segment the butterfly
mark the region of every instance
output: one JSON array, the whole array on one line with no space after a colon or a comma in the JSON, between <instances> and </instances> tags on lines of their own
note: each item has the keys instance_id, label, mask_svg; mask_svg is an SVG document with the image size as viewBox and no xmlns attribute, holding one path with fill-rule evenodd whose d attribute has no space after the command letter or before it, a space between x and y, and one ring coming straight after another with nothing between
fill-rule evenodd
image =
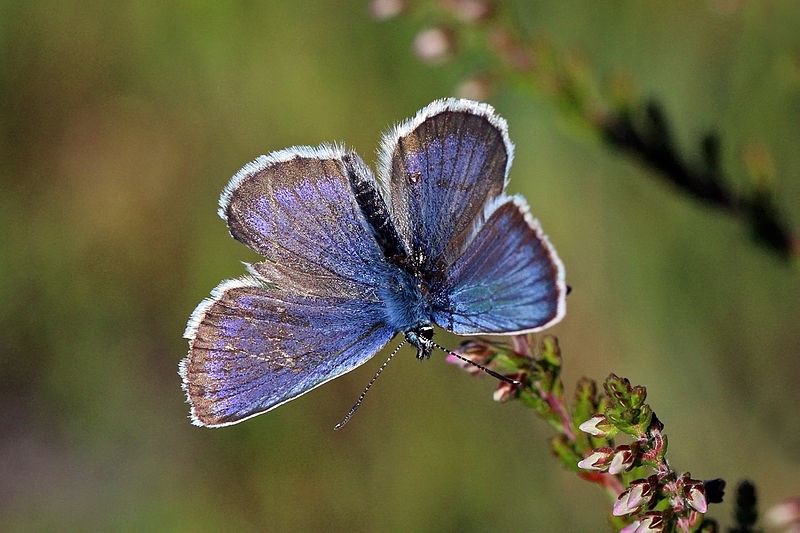
<instances>
[{"instance_id":1,"label":"butterfly","mask_svg":"<svg viewBox=\"0 0 800 533\"><path fill-rule=\"evenodd\" d=\"M490 105L461 99L442 99L427 105L412 118L385 132L379 148L378 179L357 154L339 145L297 146L258 157L234 175L220 197L218 214L227 223L231 236L264 257L263 261L245 265L250 275L222 282L193 311L185 331L190 350L178 367L194 425L216 427L234 424L268 411L364 364L398 334L417 349L417 358L428 358L434 346L433 324L459 335L490 334L507 335L541 330L559 321L566 312L565 268L522 197L505 194L514 151L505 122Z\"/></svg>"}]
</instances>

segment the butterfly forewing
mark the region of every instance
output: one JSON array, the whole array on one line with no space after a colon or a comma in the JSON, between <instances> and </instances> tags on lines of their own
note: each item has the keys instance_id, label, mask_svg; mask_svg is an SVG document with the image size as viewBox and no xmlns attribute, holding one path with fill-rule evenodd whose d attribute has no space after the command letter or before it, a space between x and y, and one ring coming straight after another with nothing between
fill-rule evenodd
<instances>
[{"instance_id":1,"label":"butterfly forewing","mask_svg":"<svg viewBox=\"0 0 800 533\"><path fill-rule=\"evenodd\" d=\"M360 172L369 172L363 164L346 166L342 158L358 158L336 147L298 147L263 156L240 171L226 188L220 200L220 213L227 223L232 236L263 256L268 261L263 270L274 276L274 268L296 270L309 277L311 282L325 286L332 282L336 284L343 280L353 285L368 289L380 284L385 267L382 253L352 192L347 168L354 167ZM365 180L374 180L370 174ZM256 271L263 268L255 264Z\"/></svg>"},{"instance_id":2,"label":"butterfly forewing","mask_svg":"<svg viewBox=\"0 0 800 533\"><path fill-rule=\"evenodd\" d=\"M485 205L502 194L513 150L507 135L505 121L496 115L489 105L451 99L435 102L419 112L416 117L398 126L384 136L380 156L381 172L394 221L413 255L418 258L423 270L434 271L453 262L460 253L471 230L483 213Z\"/></svg>"},{"instance_id":3,"label":"butterfly forewing","mask_svg":"<svg viewBox=\"0 0 800 533\"><path fill-rule=\"evenodd\" d=\"M182 375L195 424L211 426L228 425L270 409L360 365L374 355L396 332L384 325L384 307L376 292L384 284L389 267L352 193L343 151L325 147L292 149L260 158L235 176L221 198L221 211L233 236L264 256L266 261L250 266L253 277L222 283L195 312L185 334L190 341L190 352L182 364Z\"/></svg>"}]
</instances>

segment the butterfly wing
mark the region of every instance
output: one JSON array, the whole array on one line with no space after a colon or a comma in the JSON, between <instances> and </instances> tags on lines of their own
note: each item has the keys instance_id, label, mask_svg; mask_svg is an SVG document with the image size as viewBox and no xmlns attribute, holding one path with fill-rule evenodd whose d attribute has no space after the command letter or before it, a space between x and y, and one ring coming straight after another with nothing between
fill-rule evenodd
<instances>
[{"instance_id":1,"label":"butterfly wing","mask_svg":"<svg viewBox=\"0 0 800 533\"><path fill-rule=\"evenodd\" d=\"M181 374L191 410L192 421L197 425L215 427L229 425L267 411L363 364L386 344L395 332L382 325L365 302L346 297L316 297L297 295L294 291L269 287L255 277L226 281L216 288L209 299L200 305L189 324L186 335L190 342L189 356L181 363Z\"/></svg>"},{"instance_id":2,"label":"butterfly wing","mask_svg":"<svg viewBox=\"0 0 800 533\"><path fill-rule=\"evenodd\" d=\"M538 331L560 321L565 312L566 289L562 264L537 222L531 217L524 199L518 196L488 207L485 222L470 241L463 254L447 268L443 283L436 290L434 319L437 324L457 334L506 334Z\"/></svg>"},{"instance_id":3,"label":"butterfly wing","mask_svg":"<svg viewBox=\"0 0 800 533\"><path fill-rule=\"evenodd\" d=\"M505 334L542 329L562 319L565 308L565 290L563 266L536 222L530 215L524 199L508 197L504 192L513 155L513 146L508 136L506 122L488 105L463 100L447 99L435 102L384 136L380 158L385 197L391 198L392 216L413 258L431 286L435 321L441 326L459 334L497 333Z\"/></svg>"},{"instance_id":4,"label":"butterfly wing","mask_svg":"<svg viewBox=\"0 0 800 533\"><path fill-rule=\"evenodd\" d=\"M502 194L513 155L513 146L509 140L505 121L495 114L491 106L465 100L448 99L437 101L422 109L415 117L391 130L383 137L379 159L380 173L394 222L421 270L437 271L452 263L460 254L472 229L483 213L486 205Z\"/></svg>"},{"instance_id":5,"label":"butterfly wing","mask_svg":"<svg viewBox=\"0 0 800 533\"><path fill-rule=\"evenodd\" d=\"M302 146L265 156L244 167L231 181L220 199L220 214L227 222L232 236L265 257L265 261L249 266L252 276L222 283L194 312L185 332L191 348L180 369L194 424L206 426L222 426L232 424L271 409L363 364L385 345L395 332L384 324L384 310L377 292L388 275L383 253L354 196L351 183L374 179L357 157L334 147L307 148Z\"/></svg>"}]
</instances>

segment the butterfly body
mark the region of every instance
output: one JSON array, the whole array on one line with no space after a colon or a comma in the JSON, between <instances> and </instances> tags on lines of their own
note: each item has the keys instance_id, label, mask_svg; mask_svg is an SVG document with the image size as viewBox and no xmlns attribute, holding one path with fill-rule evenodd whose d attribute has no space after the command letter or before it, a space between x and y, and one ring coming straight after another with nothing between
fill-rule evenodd
<instances>
[{"instance_id":1,"label":"butterfly body","mask_svg":"<svg viewBox=\"0 0 800 533\"><path fill-rule=\"evenodd\" d=\"M432 314L430 304L423 294L423 287L418 277L399 268L398 271L392 274L389 279L386 288L382 290L380 295L385 307L385 323L395 331L402 332L419 326L432 324Z\"/></svg>"},{"instance_id":2,"label":"butterfly body","mask_svg":"<svg viewBox=\"0 0 800 533\"><path fill-rule=\"evenodd\" d=\"M443 305L444 296L435 290L437 277L434 272L425 272L426 258L423 252L419 251L412 257L391 221L391 217L381 194L371 181L359 179L365 174L363 170L359 172L358 166L359 157L355 154L348 154L344 159L350 184L357 202L365 218L369 224L387 262L397 268L388 277L388 282L380 292L380 299L385 305L385 323L394 330L403 333L406 340L416 348L418 359L429 359L433 346L430 342L433 337L433 306Z\"/></svg>"},{"instance_id":3,"label":"butterfly body","mask_svg":"<svg viewBox=\"0 0 800 533\"><path fill-rule=\"evenodd\" d=\"M337 146L295 147L263 156L244 167L232 179L220 198L220 212L232 236L260 254L265 260L248 266L250 276L221 283L197 308L188 322L189 355L181 362L180 372L195 425L214 427L230 425L272 409L365 363L396 335L402 334L423 360L431 355L434 324L457 334L509 334L543 329L564 317L566 289L562 264L521 197L504 194L513 152L505 122L486 104L451 99L434 102L384 136L379 159L379 180L355 153Z\"/></svg>"}]
</instances>

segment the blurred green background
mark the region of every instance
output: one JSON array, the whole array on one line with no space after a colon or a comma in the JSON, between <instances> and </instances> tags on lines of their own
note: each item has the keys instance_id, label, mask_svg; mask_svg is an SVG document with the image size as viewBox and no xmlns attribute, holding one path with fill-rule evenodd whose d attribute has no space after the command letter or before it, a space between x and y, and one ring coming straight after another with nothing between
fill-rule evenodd
<instances>
[{"instance_id":1,"label":"blurred green background","mask_svg":"<svg viewBox=\"0 0 800 533\"><path fill-rule=\"evenodd\" d=\"M436 98L446 96L473 67L464 58L436 68L424 65L410 52L413 38L426 22L412 16L378 24L363 2L162 2L0 2L0 325L0 527L13 530L78 529L257 530L603 530L610 503L599 489L562 470L548 452L549 428L521 405L492 402L493 380L472 378L437 358L419 365L408 348L394 361L345 432L331 431L378 366L378 360L269 414L224 430L191 427L175 370L188 345L181 337L188 314L219 280L240 275L253 254L230 238L216 211L217 196L235 170L259 154L296 144L343 140L373 162L380 132ZM565 263L572 292L565 321L552 330L561 339L569 388L583 374L600 380L612 371L648 387L650 403L667 427L672 465L699 478L753 479L765 506L799 492L800 278L796 264L788 264L749 242L743 225L683 197L628 158L568 129L553 102L507 87L489 98L508 122L517 149L511 188L526 195ZM530 34L549 37L557 47L578 48L601 80L623 70L645 95L659 98L674 121L679 147L691 155L702 132L715 127L723 138L723 165L742 188L748 185L739 154L746 143L763 142L775 159L777 199L792 228L800 227L800 4L790 1L685 0L677 2L515 2L513 8ZM710 514L729 523L731 507L713 506ZM440 334L439 339L454 347L458 339Z\"/></svg>"}]
</instances>

